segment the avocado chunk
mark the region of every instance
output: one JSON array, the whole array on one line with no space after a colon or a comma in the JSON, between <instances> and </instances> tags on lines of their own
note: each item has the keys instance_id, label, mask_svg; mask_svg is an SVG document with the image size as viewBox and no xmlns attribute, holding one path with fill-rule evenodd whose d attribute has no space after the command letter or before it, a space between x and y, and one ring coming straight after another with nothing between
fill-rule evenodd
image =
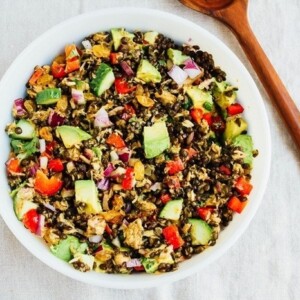
<instances>
[{"instance_id":1,"label":"avocado chunk","mask_svg":"<svg viewBox=\"0 0 300 300\"><path fill-rule=\"evenodd\" d=\"M89 139L93 137L78 127L64 125L56 128L56 132L61 138L66 148L70 148L76 145L81 143L81 142Z\"/></svg>"},{"instance_id":2,"label":"avocado chunk","mask_svg":"<svg viewBox=\"0 0 300 300\"><path fill-rule=\"evenodd\" d=\"M236 116L237 117L229 118L226 121L226 126L223 137L224 137L224 140L230 142L236 137L245 131L246 131L248 126L246 122L242 117Z\"/></svg>"},{"instance_id":3,"label":"avocado chunk","mask_svg":"<svg viewBox=\"0 0 300 300\"><path fill-rule=\"evenodd\" d=\"M143 258L142 261L141 261L144 268L147 274L148 273L154 273L158 268L159 264L156 259L148 258Z\"/></svg>"},{"instance_id":4,"label":"avocado chunk","mask_svg":"<svg viewBox=\"0 0 300 300\"><path fill-rule=\"evenodd\" d=\"M114 84L115 78L113 71L111 67L104 63L101 63L98 68L96 72L96 76L91 82L91 87L94 93L98 96L100 96Z\"/></svg>"},{"instance_id":5,"label":"avocado chunk","mask_svg":"<svg viewBox=\"0 0 300 300\"><path fill-rule=\"evenodd\" d=\"M166 203L166 204L161 211L159 217L162 218L172 220L179 220L183 205L183 199L179 199L177 200L173 200Z\"/></svg>"},{"instance_id":6,"label":"avocado chunk","mask_svg":"<svg viewBox=\"0 0 300 300\"><path fill-rule=\"evenodd\" d=\"M158 122L151 126L145 126L144 129L143 133L144 141L144 146L145 154L146 158L152 158L157 156L164 152L164 151L170 147L170 140L169 135L166 124L165 122Z\"/></svg>"},{"instance_id":7,"label":"avocado chunk","mask_svg":"<svg viewBox=\"0 0 300 300\"><path fill-rule=\"evenodd\" d=\"M36 103L42 105L48 105L56 103L61 97L61 89L59 88L48 88L38 93L36 97Z\"/></svg>"},{"instance_id":8,"label":"avocado chunk","mask_svg":"<svg viewBox=\"0 0 300 300\"><path fill-rule=\"evenodd\" d=\"M29 211L32 209L37 209L38 205L36 203L32 202L32 198L34 197L34 189L30 188L21 187L11 193L13 196L13 205L14 211L16 215L19 220L22 220L24 215Z\"/></svg>"},{"instance_id":9,"label":"avocado chunk","mask_svg":"<svg viewBox=\"0 0 300 300\"><path fill-rule=\"evenodd\" d=\"M143 59L140 63L138 67L136 77L141 80L142 80L147 83L151 82L156 83L160 82L161 80L161 75L157 69L147 60Z\"/></svg>"},{"instance_id":10,"label":"avocado chunk","mask_svg":"<svg viewBox=\"0 0 300 300\"><path fill-rule=\"evenodd\" d=\"M13 130L9 129L9 136L14 139L29 140L33 139L36 135L35 130L35 125L29 121L22 119L21 119L14 125L12 129Z\"/></svg>"},{"instance_id":11,"label":"avocado chunk","mask_svg":"<svg viewBox=\"0 0 300 300\"><path fill-rule=\"evenodd\" d=\"M173 64L177 65L181 65L184 64L185 61L190 58L190 57L183 54L182 51L170 48L167 51L167 53L168 57L172 60Z\"/></svg>"},{"instance_id":12,"label":"avocado chunk","mask_svg":"<svg viewBox=\"0 0 300 300\"><path fill-rule=\"evenodd\" d=\"M92 180L78 180L76 181L75 182L75 202L78 204L84 204L82 205L77 205L77 209L79 213L94 214L100 213L103 210L99 201L97 188L95 182Z\"/></svg>"},{"instance_id":13,"label":"avocado chunk","mask_svg":"<svg viewBox=\"0 0 300 300\"><path fill-rule=\"evenodd\" d=\"M212 236L212 228L204 221L200 219L192 219L192 218L187 221L192 225L190 232L192 241L192 245L207 245L210 240L211 240Z\"/></svg>"},{"instance_id":14,"label":"avocado chunk","mask_svg":"<svg viewBox=\"0 0 300 300\"><path fill-rule=\"evenodd\" d=\"M213 90L213 95L215 98L215 100L218 105L222 110L226 110L226 108L235 102L236 98L236 88L230 85L226 82L225 81L221 82L220 83L216 81L215 84L215 86Z\"/></svg>"},{"instance_id":15,"label":"avocado chunk","mask_svg":"<svg viewBox=\"0 0 300 300\"><path fill-rule=\"evenodd\" d=\"M197 109L201 109L205 111L206 112L212 111L214 106L213 101L212 94L211 96L210 92L207 92L195 86L191 86L193 87L189 87L186 92L188 96L189 96L193 103L193 107Z\"/></svg>"},{"instance_id":16,"label":"avocado chunk","mask_svg":"<svg viewBox=\"0 0 300 300\"><path fill-rule=\"evenodd\" d=\"M134 38L134 34L128 32L123 28L113 28L115 29L111 29L112 38L113 38L114 49L116 52L121 44L121 39L124 37L128 38L132 40Z\"/></svg>"},{"instance_id":17,"label":"avocado chunk","mask_svg":"<svg viewBox=\"0 0 300 300\"><path fill-rule=\"evenodd\" d=\"M154 44L159 33L155 31L149 31L151 32L146 32L144 35L144 40L150 44L151 45L153 45Z\"/></svg>"},{"instance_id":18,"label":"avocado chunk","mask_svg":"<svg viewBox=\"0 0 300 300\"><path fill-rule=\"evenodd\" d=\"M50 248L51 252L57 257L67 262L69 262L73 257L75 253L83 253L85 252L87 248L87 244L85 243L80 243L78 239L76 237L68 235L66 239L60 240L60 242L56 245L52 245Z\"/></svg>"},{"instance_id":19,"label":"avocado chunk","mask_svg":"<svg viewBox=\"0 0 300 300\"><path fill-rule=\"evenodd\" d=\"M232 140L232 144L241 148L245 155L244 159L244 163L249 164L252 169L253 161L253 153L252 155L253 149L253 142L252 137L246 134L242 134L237 136Z\"/></svg>"}]
</instances>

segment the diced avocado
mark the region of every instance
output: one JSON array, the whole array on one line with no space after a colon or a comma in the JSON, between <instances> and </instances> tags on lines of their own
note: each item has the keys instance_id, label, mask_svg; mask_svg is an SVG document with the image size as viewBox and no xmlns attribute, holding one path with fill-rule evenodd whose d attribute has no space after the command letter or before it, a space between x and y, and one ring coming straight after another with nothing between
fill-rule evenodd
<instances>
[{"instance_id":1,"label":"diced avocado","mask_svg":"<svg viewBox=\"0 0 300 300\"><path fill-rule=\"evenodd\" d=\"M96 77L92 80L90 84L93 91L97 96L100 96L114 84L115 78L113 71L111 67L104 63L101 63L98 68L96 72Z\"/></svg>"},{"instance_id":2,"label":"diced avocado","mask_svg":"<svg viewBox=\"0 0 300 300\"><path fill-rule=\"evenodd\" d=\"M142 261L142 265L144 266L146 273L154 273L157 269L159 265L159 264L155 259L147 258L143 258Z\"/></svg>"},{"instance_id":3,"label":"diced avocado","mask_svg":"<svg viewBox=\"0 0 300 300\"><path fill-rule=\"evenodd\" d=\"M128 32L123 28L113 28L115 29L111 29L112 39L113 37L114 48L116 52L121 44L121 39L124 37L128 38L132 40L134 38L134 34Z\"/></svg>"},{"instance_id":4,"label":"diced avocado","mask_svg":"<svg viewBox=\"0 0 300 300\"><path fill-rule=\"evenodd\" d=\"M170 48L167 50L167 54L168 56L172 61L175 65L181 65L190 57L183 54L182 51Z\"/></svg>"},{"instance_id":5,"label":"diced avocado","mask_svg":"<svg viewBox=\"0 0 300 300\"><path fill-rule=\"evenodd\" d=\"M236 88L230 85L224 81L219 83L219 82L215 81L215 86L213 90L213 94L215 98L215 100L218 105L222 110L226 110L226 108L235 102L236 98Z\"/></svg>"},{"instance_id":6,"label":"diced avocado","mask_svg":"<svg viewBox=\"0 0 300 300\"><path fill-rule=\"evenodd\" d=\"M237 136L232 140L232 144L235 146L239 146L245 154L246 155L244 158L244 163L246 163L250 165L250 167L252 167L253 161L253 153L252 155L253 149L253 142L252 137L246 134L242 134Z\"/></svg>"},{"instance_id":7,"label":"diced avocado","mask_svg":"<svg viewBox=\"0 0 300 300\"><path fill-rule=\"evenodd\" d=\"M157 69L147 60L143 59L140 63L138 67L136 76L137 78L142 80L147 83L150 82L157 83L161 81L161 75Z\"/></svg>"},{"instance_id":8,"label":"diced avocado","mask_svg":"<svg viewBox=\"0 0 300 300\"><path fill-rule=\"evenodd\" d=\"M165 122L158 122L151 126L145 126L144 129L143 133L144 139L144 146L145 154L146 158L152 158L157 156L164 152L164 151L170 147L170 140L169 135L166 124Z\"/></svg>"},{"instance_id":9,"label":"diced avocado","mask_svg":"<svg viewBox=\"0 0 300 300\"><path fill-rule=\"evenodd\" d=\"M71 264L76 264L80 263L80 266L79 270L84 272L93 270L94 263L95 261L95 257L92 255L84 254L80 253L76 253L73 259L68 262Z\"/></svg>"},{"instance_id":10,"label":"diced avocado","mask_svg":"<svg viewBox=\"0 0 300 300\"><path fill-rule=\"evenodd\" d=\"M174 262L174 260L172 256L173 250L173 246L167 246L160 254L158 258L157 257L157 261L159 264L164 263L169 264L173 264Z\"/></svg>"},{"instance_id":11,"label":"diced avocado","mask_svg":"<svg viewBox=\"0 0 300 300\"><path fill-rule=\"evenodd\" d=\"M204 221L200 219L192 219L192 218L187 221L193 226L191 226L191 230L190 232L192 241L192 245L207 245L210 240L211 240L212 236L212 228Z\"/></svg>"},{"instance_id":12,"label":"diced avocado","mask_svg":"<svg viewBox=\"0 0 300 300\"><path fill-rule=\"evenodd\" d=\"M183 205L183 199L179 199L177 200L173 200L166 203L166 204L161 211L159 217L162 218L172 220L179 220Z\"/></svg>"},{"instance_id":13,"label":"diced avocado","mask_svg":"<svg viewBox=\"0 0 300 300\"><path fill-rule=\"evenodd\" d=\"M64 125L56 128L57 133L61 138L66 148L70 148L74 146L75 145L79 144L83 141L90 139L92 136L81 129L77 127Z\"/></svg>"},{"instance_id":14,"label":"diced avocado","mask_svg":"<svg viewBox=\"0 0 300 300\"><path fill-rule=\"evenodd\" d=\"M36 103L42 105L48 105L56 103L61 97L61 89L59 88L48 88L38 93L36 97Z\"/></svg>"},{"instance_id":15,"label":"diced avocado","mask_svg":"<svg viewBox=\"0 0 300 300\"><path fill-rule=\"evenodd\" d=\"M205 112L212 111L213 109L213 99L211 94L195 86L191 86L193 87L189 87L186 92L188 96L189 96L193 103L193 107L197 109L199 109L199 108L205 111Z\"/></svg>"},{"instance_id":16,"label":"diced avocado","mask_svg":"<svg viewBox=\"0 0 300 300\"><path fill-rule=\"evenodd\" d=\"M83 204L82 206L80 205L76 206L79 213L94 214L96 214L102 211L102 209L98 196L98 191L95 182L92 180L79 180L75 181L75 202L78 204Z\"/></svg>"},{"instance_id":17,"label":"diced avocado","mask_svg":"<svg viewBox=\"0 0 300 300\"><path fill-rule=\"evenodd\" d=\"M235 116L237 117L229 118L226 121L226 127L224 133L224 140L230 142L236 137L245 131L246 131L248 126L245 120L241 117Z\"/></svg>"},{"instance_id":18,"label":"diced avocado","mask_svg":"<svg viewBox=\"0 0 300 300\"><path fill-rule=\"evenodd\" d=\"M14 131L9 133L9 136L15 139L29 140L33 139L36 135L35 130L35 125L29 121L22 119L15 124ZM16 133L18 132L18 129L20 133Z\"/></svg>"},{"instance_id":19,"label":"diced avocado","mask_svg":"<svg viewBox=\"0 0 300 300\"><path fill-rule=\"evenodd\" d=\"M32 202L33 194L33 189L27 188L19 188L16 192L12 192L11 194L13 198L13 204L14 210L16 215L19 220L22 220L23 216L30 210L32 209L36 209L38 206L36 203Z\"/></svg>"},{"instance_id":20,"label":"diced avocado","mask_svg":"<svg viewBox=\"0 0 300 300\"><path fill-rule=\"evenodd\" d=\"M85 243L80 243L78 239L76 237L68 235L66 239L60 240L60 242L56 245L52 245L50 248L51 252L57 257L67 262L71 260L75 253L83 253L85 252L87 248L87 244Z\"/></svg>"},{"instance_id":21,"label":"diced avocado","mask_svg":"<svg viewBox=\"0 0 300 300\"><path fill-rule=\"evenodd\" d=\"M146 32L144 35L144 40L150 44L151 45L153 45L154 44L159 33L155 31L149 31L151 32Z\"/></svg>"}]
</instances>

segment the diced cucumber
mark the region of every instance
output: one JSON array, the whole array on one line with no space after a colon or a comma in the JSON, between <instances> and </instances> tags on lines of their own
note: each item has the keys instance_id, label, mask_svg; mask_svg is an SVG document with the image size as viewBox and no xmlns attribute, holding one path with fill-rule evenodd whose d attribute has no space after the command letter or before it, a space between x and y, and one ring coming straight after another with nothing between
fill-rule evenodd
<instances>
[{"instance_id":1,"label":"diced cucumber","mask_svg":"<svg viewBox=\"0 0 300 300\"><path fill-rule=\"evenodd\" d=\"M21 119L16 124L16 128L20 128L20 133L16 133L16 130L9 134L10 136L11 137L15 139L30 140L34 138L36 134L35 133L35 125L27 120Z\"/></svg>"},{"instance_id":2,"label":"diced cucumber","mask_svg":"<svg viewBox=\"0 0 300 300\"><path fill-rule=\"evenodd\" d=\"M192 101L193 103L193 107L197 109L201 109L205 111L203 112L208 112L212 111L214 106L213 101L212 95L209 92L202 90L199 88L195 86L191 86L193 87L189 87L186 92L189 97Z\"/></svg>"},{"instance_id":3,"label":"diced cucumber","mask_svg":"<svg viewBox=\"0 0 300 300\"><path fill-rule=\"evenodd\" d=\"M98 68L96 72L96 76L91 82L91 86L93 90L94 93L98 96L100 96L107 90L111 87L115 80L115 77L113 71L111 67L104 63L101 63Z\"/></svg>"},{"instance_id":4,"label":"diced cucumber","mask_svg":"<svg viewBox=\"0 0 300 300\"><path fill-rule=\"evenodd\" d=\"M36 97L36 103L42 105L48 105L56 103L61 97L61 89L59 88L48 88L38 93Z\"/></svg>"},{"instance_id":5,"label":"diced cucumber","mask_svg":"<svg viewBox=\"0 0 300 300\"><path fill-rule=\"evenodd\" d=\"M191 232L192 245L207 245L210 240L211 240L212 236L212 228L204 221L200 219L192 219L192 218L187 221L192 225L191 228L190 234Z\"/></svg>"},{"instance_id":6,"label":"diced cucumber","mask_svg":"<svg viewBox=\"0 0 300 300\"><path fill-rule=\"evenodd\" d=\"M144 266L146 273L154 273L157 269L159 265L159 264L155 259L147 258L143 258L142 261L142 265Z\"/></svg>"},{"instance_id":7,"label":"diced cucumber","mask_svg":"<svg viewBox=\"0 0 300 300\"><path fill-rule=\"evenodd\" d=\"M179 220L183 205L183 199L177 199L179 200L174 200L167 202L167 203L164 207L160 213L159 217L162 218L172 220Z\"/></svg>"}]
</instances>

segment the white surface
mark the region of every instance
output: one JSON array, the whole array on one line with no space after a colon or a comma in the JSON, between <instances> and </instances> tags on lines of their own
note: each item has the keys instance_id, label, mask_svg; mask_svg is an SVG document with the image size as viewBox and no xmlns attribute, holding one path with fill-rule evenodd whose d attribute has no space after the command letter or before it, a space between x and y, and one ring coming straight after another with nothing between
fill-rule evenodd
<instances>
[{"instance_id":1,"label":"white surface","mask_svg":"<svg viewBox=\"0 0 300 300\"><path fill-rule=\"evenodd\" d=\"M300 279L299 263L300 259L300 234L298 218L300 207L300 169L299 156L280 119L262 89L262 94L266 100L271 125L273 148L273 160L270 180L264 199L259 211L245 234L223 257L196 275L169 286L141 291L117 291L94 287L72 281L45 266L25 250L9 231L3 221L0 221L1 237L0 251L1 255L0 262L1 271L0 280L1 299L30 299L37 297L44 299L113 299L117 298L130 299L257 299L299 299L300 295L299 283ZM71 16L98 8L125 5L124 1L46 1L17 1L1 0L0 5L0 23L1 45L0 72L1 76L20 51L45 30ZM252 0L250 4L250 21L262 45L294 98L300 107L299 95L300 89L297 78L300 62L299 53L300 47L299 32L300 3L296 0L256 1ZM212 32L230 46L253 74L251 69L233 36L222 26L214 20L191 11L175 1L168 0L160 1L132 0L125 3L130 6L159 8L186 17Z\"/></svg>"},{"instance_id":2,"label":"white surface","mask_svg":"<svg viewBox=\"0 0 300 300\"><path fill-rule=\"evenodd\" d=\"M195 256L181 264L180 269L175 272L165 273L158 276L150 276L146 274L132 274L131 276L99 274L94 272L82 273L75 270L69 265L52 255L46 245L25 229L22 223L16 219L12 207L12 201L8 194L3 196L0 205L0 212L7 225L23 245L33 254L52 268L61 272L66 275L84 282L104 287L132 289L137 287L142 288L157 286L187 277L206 266L221 256L233 244L246 228L257 210L265 190L269 173L271 152L270 145L270 133L263 101L255 84L247 71L230 49L208 32L189 21L178 16L157 10L134 8L111 8L74 17L48 31L36 40L18 56L2 79L0 85L0 94L7 105L0 112L0 127L4 128L10 120L12 100L24 94L24 84L32 73L33 66L49 62L53 59L53 55L62 49L67 42L79 42L86 36L93 32L122 26L128 29L152 30L159 31L181 43L185 42L190 39L196 44L205 45L205 49L213 55L216 63L226 70L231 70L226 79L233 84L239 86L239 100L246 109L245 116L249 124L248 130L253 139L255 147L259 149L260 155L255 159L252 174L252 183L254 187L249 199L250 203L241 215L236 216L229 226L220 235L217 244L200 255ZM9 152L9 144L2 148L2 155L0 159L0 164L4 165ZM6 176L3 172L0 176L0 182L4 187L7 182ZM7 140L6 132L1 132L0 140Z\"/></svg>"}]
</instances>

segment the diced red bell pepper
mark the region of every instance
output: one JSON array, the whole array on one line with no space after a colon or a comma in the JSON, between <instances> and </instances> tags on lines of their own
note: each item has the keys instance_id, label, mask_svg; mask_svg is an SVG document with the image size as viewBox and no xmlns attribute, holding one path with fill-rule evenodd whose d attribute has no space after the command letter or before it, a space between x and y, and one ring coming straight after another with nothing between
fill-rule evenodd
<instances>
[{"instance_id":1,"label":"diced red bell pepper","mask_svg":"<svg viewBox=\"0 0 300 300\"><path fill-rule=\"evenodd\" d=\"M29 85L30 83L32 85L36 83L39 78L43 75L44 71L42 68L37 68L39 69L36 69L32 75L29 80Z\"/></svg>"},{"instance_id":2,"label":"diced red bell pepper","mask_svg":"<svg viewBox=\"0 0 300 300\"><path fill-rule=\"evenodd\" d=\"M75 44L69 44L71 45L66 45L65 48L65 53L66 61L71 60L75 58L79 58L80 56L80 55L77 48Z\"/></svg>"},{"instance_id":3,"label":"diced red bell pepper","mask_svg":"<svg viewBox=\"0 0 300 300\"><path fill-rule=\"evenodd\" d=\"M180 186L180 181L178 177L176 176L170 176L167 178L167 182L166 182L169 188L176 189L180 188L181 184Z\"/></svg>"},{"instance_id":4,"label":"diced red bell pepper","mask_svg":"<svg viewBox=\"0 0 300 300\"><path fill-rule=\"evenodd\" d=\"M131 118L132 116L136 114L135 110L133 106L129 104L125 104L124 107L124 113L122 115L122 119L127 120Z\"/></svg>"},{"instance_id":5,"label":"diced red bell pepper","mask_svg":"<svg viewBox=\"0 0 300 300\"><path fill-rule=\"evenodd\" d=\"M105 232L109 234L110 236L112 234L112 230L109 226L109 225L106 224L105 228Z\"/></svg>"},{"instance_id":6,"label":"diced red bell pepper","mask_svg":"<svg viewBox=\"0 0 300 300\"><path fill-rule=\"evenodd\" d=\"M65 49L66 64L65 71L67 74L77 70L80 68L80 55L77 48L75 44L71 44L66 46Z\"/></svg>"},{"instance_id":7,"label":"diced red bell pepper","mask_svg":"<svg viewBox=\"0 0 300 300\"><path fill-rule=\"evenodd\" d=\"M173 175L183 170L184 169L184 165L180 158L173 161L167 161L165 170L169 175Z\"/></svg>"},{"instance_id":8,"label":"diced red bell pepper","mask_svg":"<svg viewBox=\"0 0 300 300\"><path fill-rule=\"evenodd\" d=\"M173 246L173 249L177 249L181 247L184 243L184 241L181 237L179 233L178 228L176 225L170 225L166 227L165 227L162 232L165 239L167 243L168 244Z\"/></svg>"},{"instance_id":9,"label":"diced red bell pepper","mask_svg":"<svg viewBox=\"0 0 300 300\"><path fill-rule=\"evenodd\" d=\"M51 72L53 76L53 77L58 78L62 78L66 76L67 75L65 71L65 64L61 64L55 61L54 60L51 66Z\"/></svg>"},{"instance_id":10,"label":"diced red bell pepper","mask_svg":"<svg viewBox=\"0 0 300 300\"><path fill-rule=\"evenodd\" d=\"M135 182L134 173L134 169L130 167L129 166L126 170L126 172L122 181L122 188L125 190L131 190L134 186Z\"/></svg>"},{"instance_id":11,"label":"diced red bell pepper","mask_svg":"<svg viewBox=\"0 0 300 300\"><path fill-rule=\"evenodd\" d=\"M223 132L225 129L225 123L220 116L215 116L213 117L212 118L212 122L211 127L214 132Z\"/></svg>"},{"instance_id":12,"label":"diced red bell pepper","mask_svg":"<svg viewBox=\"0 0 300 300\"><path fill-rule=\"evenodd\" d=\"M51 155L53 151L56 147L57 145L56 141L52 140L54 141L48 142L46 144L46 152L50 155Z\"/></svg>"},{"instance_id":13,"label":"diced red bell pepper","mask_svg":"<svg viewBox=\"0 0 300 300\"><path fill-rule=\"evenodd\" d=\"M253 187L244 177L239 177L235 185L235 187L242 196L247 195L249 195Z\"/></svg>"},{"instance_id":14,"label":"diced red bell pepper","mask_svg":"<svg viewBox=\"0 0 300 300\"><path fill-rule=\"evenodd\" d=\"M54 195L62 188L63 182L58 177L54 176L50 178L49 178L40 170L39 169L36 173L34 187L36 191L43 195L49 196L53 196Z\"/></svg>"},{"instance_id":15,"label":"diced red bell pepper","mask_svg":"<svg viewBox=\"0 0 300 300\"><path fill-rule=\"evenodd\" d=\"M227 206L233 211L239 213L241 213L246 206L248 202L249 201L240 201L237 197L233 196L234 197L231 197L227 203Z\"/></svg>"},{"instance_id":16,"label":"diced red bell pepper","mask_svg":"<svg viewBox=\"0 0 300 300\"><path fill-rule=\"evenodd\" d=\"M126 147L126 145L124 141L120 135L113 133L107 138L106 143L113 146L118 149Z\"/></svg>"},{"instance_id":17,"label":"diced red bell pepper","mask_svg":"<svg viewBox=\"0 0 300 300\"><path fill-rule=\"evenodd\" d=\"M203 111L200 109L191 109L190 114L194 122L197 122L195 123L200 124L203 116Z\"/></svg>"},{"instance_id":18,"label":"diced red bell pepper","mask_svg":"<svg viewBox=\"0 0 300 300\"><path fill-rule=\"evenodd\" d=\"M115 81L115 88L118 94L126 94L131 92L135 90L136 88L136 86L132 86L130 87L128 83L124 77L120 77L122 78L116 78Z\"/></svg>"},{"instance_id":19,"label":"diced red bell pepper","mask_svg":"<svg viewBox=\"0 0 300 300\"><path fill-rule=\"evenodd\" d=\"M161 196L160 199L163 204L165 204L171 200L172 199L170 195L169 194L165 194Z\"/></svg>"},{"instance_id":20,"label":"diced red bell pepper","mask_svg":"<svg viewBox=\"0 0 300 300\"><path fill-rule=\"evenodd\" d=\"M6 168L8 173L12 175L17 174L22 172L22 169L20 165L20 162L18 158L10 158L6 163Z\"/></svg>"},{"instance_id":21,"label":"diced red bell pepper","mask_svg":"<svg viewBox=\"0 0 300 300\"><path fill-rule=\"evenodd\" d=\"M235 115L242 113L244 110L244 108L239 103L235 103L233 104L228 107L227 106L227 111L228 115L232 116Z\"/></svg>"},{"instance_id":22,"label":"diced red bell pepper","mask_svg":"<svg viewBox=\"0 0 300 300\"><path fill-rule=\"evenodd\" d=\"M54 172L62 172L64 170L64 166L61 160L59 159L53 159L49 161L48 166L49 169Z\"/></svg>"},{"instance_id":23,"label":"diced red bell pepper","mask_svg":"<svg viewBox=\"0 0 300 300\"><path fill-rule=\"evenodd\" d=\"M214 209L210 207L199 207L198 209L197 207L197 212L200 218L206 221L207 220L208 220L211 214L211 213Z\"/></svg>"},{"instance_id":24,"label":"diced red bell pepper","mask_svg":"<svg viewBox=\"0 0 300 300\"><path fill-rule=\"evenodd\" d=\"M30 210L24 214L22 221L25 227L31 231L32 233L36 233L38 228L38 214L36 210L37 209L32 209Z\"/></svg>"},{"instance_id":25,"label":"diced red bell pepper","mask_svg":"<svg viewBox=\"0 0 300 300\"><path fill-rule=\"evenodd\" d=\"M114 65L119 63L118 59L119 55L119 53L111 52L110 55L110 60L111 64L112 64Z\"/></svg>"},{"instance_id":26,"label":"diced red bell pepper","mask_svg":"<svg viewBox=\"0 0 300 300\"><path fill-rule=\"evenodd\" d=\"M80 68L80 62L79 58L75 58L71 60L67 60L66 63L65 71L67 74L77 70Z\"/></svg>"},{"instance_id":27,"label":"diced red bell pepper","mask_svg":"<svg viewBox=\"0 0 300 300\"><path fill-rule=\"evenodd\" d=\"M187 158L188 160L197 155L198 152L194 149L190 147L191 148L185 149L187 152Z\"/></svg>"},{"instance_id":28,"label":"diced red bell pepper","mask_svg":"<svg viewBox=\"0 0 300 300\"><path fill-rule=\"evenodd\" d=\"M209 126L213 125L212 124L212 119L213 121L212 116L212 114L210 113L207 113L203 114L203 115L202 119L206 120Z\"/></svg>"},{"instance_id":29,"label":"diced red bell pepper","mask_svg":"<svg viewBox=\"0 0 300 300\"><path fill-rule=\"evenodd\" d=\"M219 168L220 172L226 175L231 175L232 171L231 173L231 169L224 165L221 165Z\"/></svg>"},{"instance_id":30,"label":"diced red bell pepper","mask_svg":"<svg viewBox=\"0 0 300 300\"><path fill-rule=\"evenodd\" d=\"M140 272L145 270L143 265L139 266L134 267L134 270Z\"/></svg>"}]
</instances>

